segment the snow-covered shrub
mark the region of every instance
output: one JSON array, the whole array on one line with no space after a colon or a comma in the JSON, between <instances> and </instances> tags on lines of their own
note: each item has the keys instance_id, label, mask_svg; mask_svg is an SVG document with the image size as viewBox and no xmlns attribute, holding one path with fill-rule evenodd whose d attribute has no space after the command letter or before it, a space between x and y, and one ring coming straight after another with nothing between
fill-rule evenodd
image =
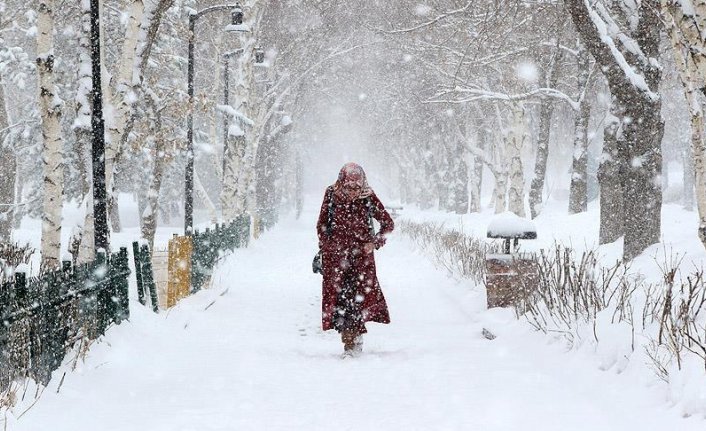
<instances>
[{"instance_id":1,"label":"snow-covered shrub","mask_svg":"<svg viewBox=\"0 0 706 431\"><path fill-rule=\"evenodd\" d=\"M399 230L409 237L423 250L430 252L436 264L445 268L452 274L464 278L470 278L477 283L482 283L485 277L485 260L488 253L497 252L497 245L490 244L457 231L446 229L442 224L428 223L419 223L403 220L398 222Z\"/></svg>"}]
</instances>

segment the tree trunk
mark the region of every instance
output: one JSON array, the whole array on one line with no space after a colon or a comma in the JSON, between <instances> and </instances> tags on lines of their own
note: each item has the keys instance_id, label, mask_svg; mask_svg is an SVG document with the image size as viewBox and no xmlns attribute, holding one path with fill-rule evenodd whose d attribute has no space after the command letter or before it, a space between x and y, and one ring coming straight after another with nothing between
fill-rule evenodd
<instances>
[{"instance_id":1,"label":"tree trunk","mask_svg":"<svg viewBox=\"0 0 706 431\"><path fill-rule=\"evenodd\" d=\"M164 175L165 157L155 156L154 161L147 198L147 204L144 213L140 213L141 221L141 229L142 237L148 241L151 250L154 250L154 241L157 224L157 218L159 206L159 196ZM155 122L155 145L154 154L157 155L161 154L165 151L166 143L163 135L161 131L161 121L159 118L160 113L157 113L157 119Z\"/></svg>"},{"instance_id":2,"label":"tree trunk","mask_svg":"<svg viewBox=\"0 0 706 431\"><path fill-rule=\"evenodd\" d=\"M82 232L81 239L77 261L79 263L87 263L93 261L95 258L95 234L94 211L94 207L93 190L91 189L85 198L83 205L85 208L84 224Z\"/></svg>"},{"instance_id":3,"label":"tree trunk","mask_svg":"<svg viewBox=\"0 0 706 431\"><path fill-rule=\"evenodd\" d=\"M535 159L534 176L531 182L528 201L529 199L530 214L532 219L536 218L541 212L543 203L543 192L546 174L546 170L548 157L551 123L555 104L555 100L545 97L540 101L539 129ZM547 88L556 88L559 77L562 68L558 65L563 57L561 48L556 46L556 51L549 66L549 79L547 83ZM542 78L542 83L546 80Z\"/></svg>"},{"instance_id":4,"label":"tree trunk","mask_svg":"<svg viewBox=\"0 0 706 431\"><path fill-rule=\"evenodd\" d=\"M572 163L569 204L569 214L574 214L587 211L587 176L588 154L588 139L587 134L590 115L590 106L585 95L585 91L588 85L589 75L589 54L585 48L579 43L578 52L578 90L584 94L579 97L580 103L578 112L576 112L574 144Z\"/></svg>"},{"instance_id":5,"label":"tree trunk","mask_svg":"<svg viewBox=\"0 0 706 431\"><path fill-rule=\"evenodd\" d=\"M695 16L685 20L691 24L684 28L684 16L680 14L682 10L666 6L666 1L662 0L663 12L665 27L671 43L676 65L681 81L690 115L691 129L691 152L693 156L690 163L693 170L693 176L687 179L687 163L684 168L685 174L684 188L685 201L691 206L692 186L696 187L696 201L699 217L698 237L706 248L706 142L704 136L704 122L703 111L696 92L699 78L699 72L696 66L700 63L694 56L703 56L703 53L695 53L696 49L691 48L705 45L700 38L695 38L699 33L683 32L681 38L675 20L675 13L680 19L682 25L679 29L690 30L694 21L706 19L706 16ZM702 13L706 13L706 3L702 2L699 6Z\"/></svg>"},{"instance_id":6,"label":"tree trunk","mask_svg":"<svg viewBox=\"0 0 706 431\"><path fill-rule=\"evenodd\" d=\"M469 212L473 213L481 211L481 192L483 172L483 161L479 156L473 155L473 161L471 169L471 174L469 184ZM478 130L478 142L477 146L481 152L485 150L485 130Z\"/></svg>"},{"instance_id":7,"label":"tree trunk","mask_svg":"<svg viewBox=\"0 0 706 431\"><path fill-rule=\"evenodd\" d=\"M599 244L605 244L614 242L623 235L623 199L621 178L624 162L620 158L618 151L620 137L619 132L619 123L616 117L612 117L612 121L609 121L604 130L603 149L598 172L598 178L600 190L600 217Z\"/></svg>"},{"instance_id":8,"label":"tree trunk","mask_svg":"<svg viewBox=\"0 0 706 431\"><path fill-rule=\"evenodd\" d=\"M14 220L15 206L15 195L17 170L16 157L12 148L8 147L7 132L0 132L0 242L10 242ZM7 130L9 123L5 100L3 81L0 76L0 130Z\"/></svg>"},{"instance_id":9,"label":"tree trunk","mask_svg":"<svg viewBox=\"0 0 706 431\"><path fill-rule=\"evenodd\" d=\"M649 102L643 100L641 106L634 102L625 112L630 119L639 118L643 120L638 124L634 121L624 126L625 144L619 147L622 159L626 160L623 193L625 240L623 255L624 259L630 260L640 254L649 246L658 242L660 234L662 198L661 184L658 180L662 165L661 142L665 127L660 114L661 100Z\"/></svg>"},{"instance_id":10,"label":"tree trunk","mask_svg":"<svg viewBox=\"0 0 706 431\"><path fill-rule=\"evenodd\" d=\"M88 187L82 205L85 209L85 214L77 262L84 263L94 260L95 244L95 238L93 214L92 163L92 135L91 120L92 108L91 101L92 81L91 70L92 66L91 53L91 15L90 2L82 2L81 26L79 40L79 72L76 99L76 119L74 123L74 131L81 158L86 168L86 180Z\"/></svg>"},{"instance_id":11,"label":"tree trunk","mask_svg":"<svg viewBox=\"0 0 706 431\"><path fill-rule=\"evenodd\" d=\"M106 160L105 168L106 174L106 188L108 192L108 210L110 220L113 230L117 232L121 231L115 181L118 160L118 155L120 151L121 139L128 118L132 112L132 104L129 100L135 96L132 94L133 76L136 49L140 27L144 12L144 0L132 0L122 47L120 62L118 66L118 70L112 81L114 90L110 101L114 115L107 121Z\"/></svg>"},{"instance_id":12,"label":"tree trunk","mask_svg":"<svg viewBox=\"0 0 706 431\"><path fill-rule=\"evenodd\" d=\"M60 266L61 224L61 215L63 200L63 171L62 148L63 144L59 120L61 115L61 103L54 84L53 71L54 60L53 49L53 38L54 0L43 0L39 2L37 25L37 67L39 79L40 105L42 123L43 147L42 153L44 177L43 208L43 215L41 249L41 269L46 270L56 268Z\"/></svg>"},{"instance_id":13,"label":"tree trunk","mask_svg":"<svg viewBox=\"0 0 706 431\"><path fill-rule=\"evenodd\" d=\"M509 140L507 147L510 153L509 183L508 194L509 211L514 213L520 217L525 217L524 198L524 177L523 166L521 158L522 151L526 138L526 123L524 107L520 104L514 104L512 113L513 117L513 125Z\"/></svg>"},{"instance_id":14,"label":"tree trunk","mask_svg":"<svg viewBox=\"0 0 706 431\"><path fill-rule=\"evenodd\" d=\"M688 211L693 211L694 205L694 186L695 181L694 162L692 150L690 146L688 146L682 150L683 172L683 200L682 200L684 209Z\"/></svg>"},{"instance_id":15,"label":"tree trunk","mask_svg":"<svg viewBox=\"0 0 706 431\"><path fill-rule=\"evenodd\" d=\"M661 140L663 133L663 124L660 113L661 101L658 91L661 78L661 70L658 62L660 34L659 0L644 0L637 5L634 18L627 29L620 29L623 41L619 44L597 27L597 21L602 26L607 25L605 20L611 20L611 25L620 25L617 21L605 16L609 11L598 12L592 3L581 0L565 0L565 5L584 44L598 63L607 79L623 129L623 140L618 140L618 152L621 159L626 161L623 177L623 208L625 235L623 254L625 260L631 259L659 240L661 225L661 213L662 195L658 178L661 172Z\"/></svg>"}]
</instances>

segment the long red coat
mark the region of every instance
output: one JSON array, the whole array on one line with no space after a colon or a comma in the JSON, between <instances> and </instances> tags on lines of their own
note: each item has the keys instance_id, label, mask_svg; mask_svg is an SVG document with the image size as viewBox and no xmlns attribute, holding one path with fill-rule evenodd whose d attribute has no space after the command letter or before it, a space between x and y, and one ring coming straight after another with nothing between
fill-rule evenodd
<instances>
[{"instance_id":1,"label":"long red coat","mask_svg":"<svg viewBox=\"0 0 706 431\"><path fill-rule=\"evenodd\" d=\"M333 329L332 316L336 305L337 293L341 291L345 278L355 280L356 296L362 298L361 306L363 322L389 323L390 319L387 305L377 278L374 253L365 253L363 247L364 243L374 243L377 249L385 243L384 237L394 230L394 222L374 192L369 196L370 210L366 204L366 199L357 199L351 202L345 202L334 192L331 185L327 190L321 208L317 226L320 248L323 252L322 325L324 330ZM380 230L376 235L372 236L368 223L368 211L380 224ZM330 230L330 236L326 233L329 214L329 195L333 200L333 218Z\"/></svg>"}]
</instances>

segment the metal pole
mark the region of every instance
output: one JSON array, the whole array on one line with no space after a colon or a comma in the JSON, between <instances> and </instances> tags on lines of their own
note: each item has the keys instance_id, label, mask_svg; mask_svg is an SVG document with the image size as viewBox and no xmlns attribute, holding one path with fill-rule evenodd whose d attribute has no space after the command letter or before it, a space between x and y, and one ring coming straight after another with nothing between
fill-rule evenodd
<instances>
[{"instance_id":1,"label":"metal pole","mask_svg":"<svg viewBox=\"0 0 706 431\"><path fill-rule=\"evenodd\" d=\"M92 68L92 159L94 214L94 245L96 252L101 249L108 253L108 234L106 199L105 158L105 129L102 104L101 67L100 54L100 19L99 0L90 0L91 16L91 46Z\"/></svg>"},{"instance_id":2,"label":"metal pole","mask_svg":"<svg viewBox=\"0 0 706 431\"><path fill-rule=\"evenodd\" d=\"M194 99L194 54L195 32L195 24L198 18L202 16L210 13L232 9L236 5L217 5L202 10L189 15L188 50L187 79L189 106L187 120L187 141L185 179L185 195L184 199L185 215L185 235L191 235L193 231L193 188L194 166L193 125Z\"/></svg>"},{"instance_id":3,"label":"metal pole","mask_svg":"<svg viewBox=\"0 0 706 431\"><path fill-rule=\"evenodd\" d=\"M185 235L190 235L193 230L193 186L194 164L193 135L194 83L194 49L195 27L196 15L189 15L188 63L187 77L188 83L188 95L189 103L187 123L187 148L186 157L187 155L185 178Z\"/></svg>"}]
</instances>

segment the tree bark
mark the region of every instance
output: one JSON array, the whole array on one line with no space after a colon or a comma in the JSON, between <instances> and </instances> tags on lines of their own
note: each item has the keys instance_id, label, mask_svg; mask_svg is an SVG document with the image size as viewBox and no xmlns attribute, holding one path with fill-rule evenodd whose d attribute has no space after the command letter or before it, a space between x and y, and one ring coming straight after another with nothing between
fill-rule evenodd
<instances>
[{"instance_id":1,"label":"tree bark","mask_svg":"<svg viewBox=\"0 0 706 431\"><path fill-rule=\"evenodd\" d=\"M554 108L556 101L547 97L543 97L540 103L539 128L535 159L534 176L531 182L528 200L529 200L530 214L532 219L536 218L541 212L543 203L543 192L546 175L546 170L549 151L549 146L551 123ZM556 51L549 65L547 88L556 88L561 71L559 64L563 56L561 47L556 47ZM546 80L542 78L542 83Z\"/></svg>"},{"instance_id":2,"label":"tree bark","mask_svg":"<svg viewBox=\"0 0 706 431\"><path fill-rule=\"evenodd\" d=\"M7 139L7 129L9 125L9 120L5 100L4 88L2 77L0 77L0 129L6 132L0 132L0 242L10 242L14 220L15 204L15 196L17 169L16 156Z\"/></svg>"},{"instance_id":3,"label":"tree bark","mask_svg":"<svg viewBox=\"0 0 706 431\"><path fill-rule=\"evenodd\" d=\"M671 44L690 115L691 129L691 152L693 156L689 167L685 162L685 171L684 192L685 200L691 207L693 194L692 186L696 188L696 201L699 217L698 237L706 248L706 144L704 136L704 129L705 125L702 106L698 99L697 88L699 81L699 72L697 68L699 61L696 57L704 56L695 47L704 48L705 44L701 38L694 38L700 34L691 32L693 21L700 21L701 25L706 24L706 15L698 16L698 14L686 20L682 9L676 5L666 0L662 0L662 10L666 28ZM706 2L697 2L697 6L701 8L696 10L706 14ZM693 177L688 177L686 172L693 169ZM677 27L677 22L682 24Z\"/></svg>"},{"instance_id":4,"label":"tree bark","mask_svg":"<svg viewBox=\"0 0 706 431\"><path fill-rule=\"evenodd\" d=\"M508 198L509 210L520 217L525 217L524 198L524 175L521 157L522 150L526 139L526 123L524 107L521 104L517 103L512 106L513 123L507 147L510 154L509 179Z\"/></svg>"},{"instance_id":5,"label":"tree bark","mask_svg":"<svg viewBox=\"0 0 706 431\"><path fill-rule=\"evenodd\" d=\"M692 150L690 146L687 147L682 150L683 180L683 195L682 204L685 210L689 211L693 211L694 207L694 190L695 182L694 163Z\"/></svg>"},{"instance_id":6,"label":"tree bark","mask_svg":"<svg viewBox=\"0 0 706 431\"><path fill-rule=\"evenodd\" d=\"M587 182L588 152L588 139L587 134L590 115L590 107L585 94L588 85L590 60L588 51L579 43L578 50L578 81L577 86L579 91L583 93L579 97L579 110L576 114L575 126L574 147L573 153L569 201L569 214L574 214L587 211Z\"/></svg>"},{"instance_id":7,"label":"tree bark","mask_svg":"<svg viewBox=\"0 0 706 431\"><path fill-rule=\"evenodd\" d=\"M619 143L619 120L613 116L604 129L603 149L598 172L598 178L600 190L600 215L599 244L613 243L623 235L623 197L621 175L625 163L621 159L618 151Z\"/></svg>"},{"instance_id":8,"label":"tree bark","mask_svg":"<svg viewBox=\"0 0 706 431\"><path fill-rule=\"evenodd\" d=\"M91 15L90 2L82 2L81 23L79 42L79 72L76 99L76 119L74 123L74 132L83 163L86 167L86 179L88 186L82 205L85 209L85 214L77 262L84 263L94 260L95 249L94 244L95 233L94 228L93 211L92 168L92 140L91 117L92 110L91 99L92 84L91 69L92 65L90 36L91 32Z\"/></svg>"},{"instance_id":9,"label":"tree bark","mask_svg":"<svg viewBox=\"0 0 706 431\"><path fill-rule=\"evenodd\" d=\"M483 161L478 155L473 155L473 161L471 169L471 174L469 184L469 211L473 213L481 211L481 192L483 172ZM485 149L485 130L478 130L478 145L479 150L484 151Z\"/></svg>"},{"instance_id":10,"label":"tree bark","mask_svg":"<svg viewBox=\"0 0 706 431\"><path fill-rule=\"evenodd\" d=\"M41 266L42 270L58 268L60 264L61 226L61 216L63 200L63 170L62 149L63 143L59 121L61 114L62 103L58 96L54 83L53 70L54 61L53 44L54 0L43 0L39 3L37 23L37 67L39 79L39 89L40 107L42 123L43 147L42 154L44 178L43 209L43 214L41 248Z\"/></svg>"}]
</instances>

